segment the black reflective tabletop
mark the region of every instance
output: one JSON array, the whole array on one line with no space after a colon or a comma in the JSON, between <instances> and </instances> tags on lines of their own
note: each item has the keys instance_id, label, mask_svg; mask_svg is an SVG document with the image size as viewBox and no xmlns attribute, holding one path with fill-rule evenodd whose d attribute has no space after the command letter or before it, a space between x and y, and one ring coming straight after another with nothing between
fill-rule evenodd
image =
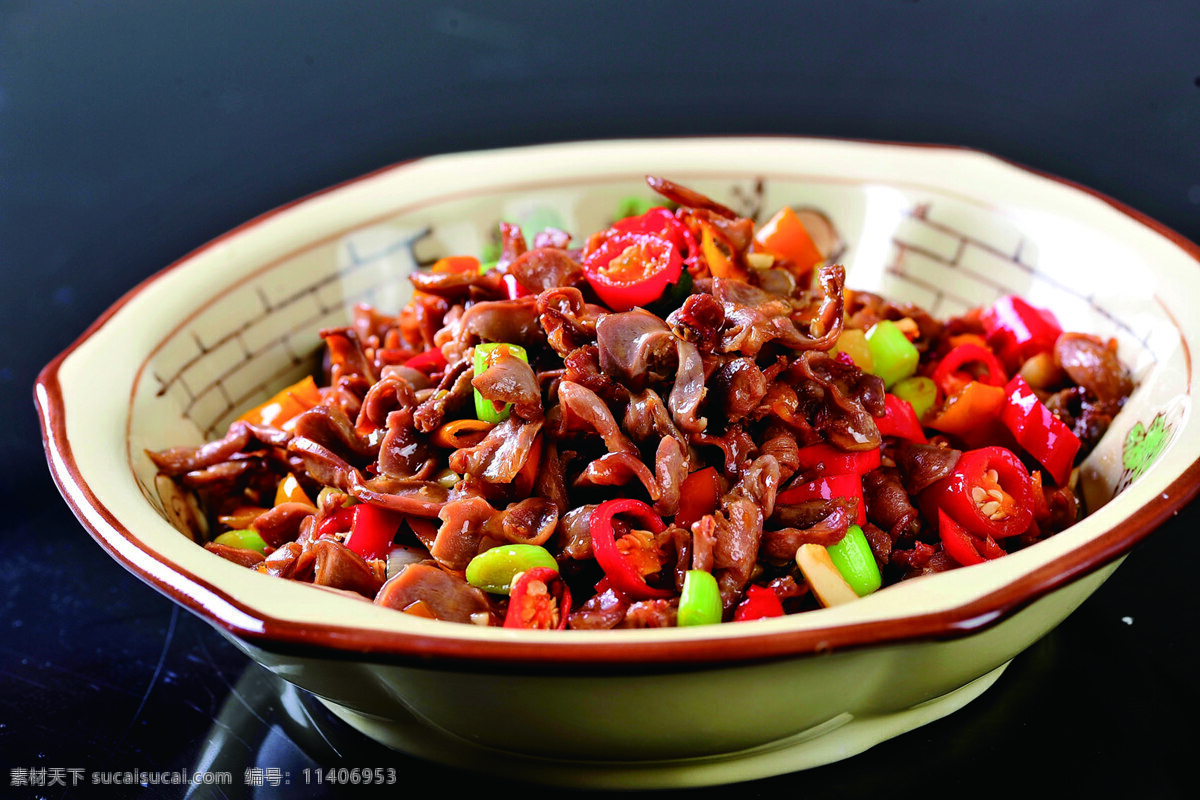
<instances>
[{"instance_id":1,"label":"black reflective tabletop","mask_svg":"<svg viewBox=\"0 0 1200 800\"><path fill-rule=\"evenodd\" d=\"M1200 15L1194 3L885 1L781 3L362 3L0 2L0 297L3 484L0 525L0 797L184 797L189 790L157 781L184 771L230 774L228 786L192 788L194 797L327 797L340 769L394 769L400 783L382 788L390 796L435 784L479 796L531 788L432 764L387 750L348 728L317 702L254 665L221 635L124 571L83 531L54 487L45 463L31 392L36 373L129 288L207 240L283 202L393 162L438 152L585 138L768 133L947 143L975 147L1094 187L1200 242ZM935 796L1192 796L1197 705L1195 539L1200 510L1190 507L1135 549L1114 576L1068 620L1020 656L983 696L954 714L839 763L730 788L688 790L686 794L859 798L899 792ZM133 786L92 785L133 777Z\"/></svg>"}]
</instances>

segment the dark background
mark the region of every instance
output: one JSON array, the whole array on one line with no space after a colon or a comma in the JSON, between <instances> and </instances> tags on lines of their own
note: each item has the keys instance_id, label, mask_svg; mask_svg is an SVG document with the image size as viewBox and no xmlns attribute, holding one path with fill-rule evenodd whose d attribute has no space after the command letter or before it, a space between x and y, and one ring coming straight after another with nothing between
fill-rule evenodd
<instances>
[{"instance_id":1,"label":"dark background","mask_svg":"<svg viewBox=\"0 0 1200 800\"><path fill-rule=\"evenodd\" d=\"M239 790L245 767L396 766L408 780L429 778L474 794L504 790L504 784L387 753L334 724L250 663L212 630L123 571L82 531L53 487L43 457L30 391L37 371L130 287L207 240L283 202L393 162L433 153L569 139L705 134L772 133L948 143L975 147L1089 185L1200 241L1200 6L1194 2L955 2L938 0L759 3L356 3L0 2L0 380L3 483L0 504L0 797L95 797L89 790L11 787L13 770L44 768L108 770L232 769ZM739 796L865 797L913 789L934 797L1119 793L1160 798L1183 796L1194 771L1196 581L1187 561L1198 513L1189 509L1135 550L1115 576L1069 620L1016 660L995 686L963 711L836 765L735 787ZM323 796L315 786L291 786L289 797ZM150 787L144 796L178 797L179 791Z\"/></svg>"}]
</instances>

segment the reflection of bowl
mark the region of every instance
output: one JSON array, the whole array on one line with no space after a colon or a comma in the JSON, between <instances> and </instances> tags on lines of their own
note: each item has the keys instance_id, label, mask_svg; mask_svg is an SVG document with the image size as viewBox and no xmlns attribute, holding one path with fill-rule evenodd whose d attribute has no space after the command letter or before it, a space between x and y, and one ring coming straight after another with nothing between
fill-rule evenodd
<instances>
[{"instance_id":1,"label":"reflection of bowl","mask_svg":"<svg viewBox=\"0 0 1200 800\"><path fill-rule=\"evenodd\" d=\"M674 785L743 779L834 761L957 709L986 688L1010 659L1063 619L1108 576L1131 547L1194 495L1200 431L1190 414L1191 354L1200 340L1200 325L1190 313L1200 299L1199 248L1109 199L960 148L756 138L571 144L425 159L388 169L262 216L197 251L134 289L40 375L37 391L50 467L66 499L99 543L129 570L211 623L267 668L323 699L343 719L391 745L429 757L479 766L551 758L544 780L600 785ZM623 197L649 193L641 179L662 174L750 213L789 204L825 217L852 287L912 300L943 316L1013 291L1054 310L1067 328L1116 337L1141 386L1082 471L1091 516L1066 532L997 561L900 584L848 605L773 620L689 629L540 633L434 622L255 573L207 553L173 528L144 450L202 441L223 430L233 414L310 369L319 328L341 323L355 301L393 309L403 301L413 265L450 253L483 251L499 218L586 232L602 226Z\"/></svg>"}]
</instances>

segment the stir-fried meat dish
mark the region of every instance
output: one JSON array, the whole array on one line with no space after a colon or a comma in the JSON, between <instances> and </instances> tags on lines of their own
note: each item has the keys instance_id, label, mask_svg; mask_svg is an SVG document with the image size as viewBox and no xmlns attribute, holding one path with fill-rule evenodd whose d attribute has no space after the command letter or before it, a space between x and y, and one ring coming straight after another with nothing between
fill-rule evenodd
<instances>
[{"instance_id":1,"label":"stir-fried meat dish","mask_svg":"<svg viewBox=\"0 0 1200 800\"><path fill-rule=\"evenodd\" d=\"M315 584L414 615L481 625L568 629L682 626L780 616L850 601L905 579L995 559L1063 530L1084 513L1075 490L1078 463L1093 448L1133 388L1113 342L1062 329L1054 315L1012 295L944 321L915 306L847 288L844 267L827 262L797 214L786 207L763 225L670 180L649 178L663 205L623 218L579 243L563 230L526 231L501 222L499 258L487 264L472 256L450 256L411 276L415 296L396 314L360 305L347 326L323 330L323 368L234 421L220 440L149 454L162 474L198 497L207 519L202 545L216 555L267 575Z\"/></svg>"}]
</instances>

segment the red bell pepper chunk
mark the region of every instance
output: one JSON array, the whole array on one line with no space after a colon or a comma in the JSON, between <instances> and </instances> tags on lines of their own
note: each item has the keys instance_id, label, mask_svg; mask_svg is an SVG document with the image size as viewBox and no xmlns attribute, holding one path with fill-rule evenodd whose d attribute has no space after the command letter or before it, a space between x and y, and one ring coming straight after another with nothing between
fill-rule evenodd
<instances>
[{"instance_id":1,"label":"red bell pepper chunk","mask_svg":"<svg viewBox=\"0 0 1200 800\"><path fill-rule=\"evenodd\" d=\"M625 311L650 304L661 296L668 284L678 281L682 273L683 263L678 249L670 239L648 233L615 232L584 258L585 277L602 302L615 311Z\"/></svg>"},{"instance_id":2,"label":"red bell pepper chunk","mask_svg":"<svg viewBox=\"0 0 1200 800\"><path fill-rule=\"evenodd\" d=\"M745 597L735 610L733 617L734 621L744 621L783 616L784 610L778 594L769 587L752 584L746 590Z\"/></svg>"},{"instance_id":3,"label":"red bell pepper chunk","mask_svg":"<svg viewBox=\"0 0 1200 800\"><path fill-rule=\"evenodd\" d=\"M355 512L351 530L345 541L345 545L366 559L386 558L391 548L393 540L404 518L401 514L378 506L363 503L353 506Z\"/></svg>"},{"instance_id":4,"label":"red bell pepper chunk","mask_svg":"<svg viewBox=\"0 0 1200 800\"><path fill-rule=\"evenodd\" d=\"M1000 419L1012 433L1017 443L1031 456L1044 466L1059 486L1066 485L1076 456L1081 446L1081 442L1068 426L1056 417L1041 401L1024 379L1018 374L1006 386L1006 400L1000 411Z\"/></svg>"},{"instance_id":5,"label":"red bell pepper chunk","mask_svg":"<svg viewBox=\"0 0 1200 800\"><path fill-rule=\"evenodd\" d=\"M666 598L674 596L674 592L649 586L633 562L623 554L618 545L614 517L621 515L633 517L640 527L656 534L665 530L666 526L650 506L636 499L622 498L607 501L596 507L589 516L589 528L591 536L593 554L613 589L635 600Z\"/></svg>"},{"instance_id":6,"label":"red bell pepper chunk","mask_svg":"<svg viewBox=\"0 0 1200 800\"><path fill-rule=\"evenodd\" d=\"M845 473L824 476L789 488L777 495L776 505L792 505L814 500L831 500L837 498L851 498L857 500L857 510L856 523L861 525L866 523L866 514L861 475L854 473Z\"/></svg>"},{"instance_id":7,"label":"red bell pepper chunk","mask_svg":"<svg viewBox=\"0 0 1200 800\"><path fill-rule=\"evenodd\" d=\"M448 363L440 348L434 347L411 358L404 362L404 366L428 373L440 371L444 369Z\"/></svg>"},{"instance_id":8,"label":"red bell pepper chunk","mask_svg":"<svg viewBox=\"0 0 1200 800\"><path fill-rule=\"evenodd\" d=\"M721 490L720 476L714 467L709 467L692 473L681 483L679 507L674 518L674 524L686 528L703 517L714 512L718 506Z\"/></svg>"},{"instance_id":9,"label":"red bell pepper chunk","mask_svg":"<svg viewBox=\"0 0 1200 800\"><path fill-rule=\"evenodd\" d=\"M571 597L569 589L559 572L551 567L536 567L517 574L510 590L510 598L503 625L505 628L550 629L562 630L566 628L571 605Z\"/></svg>"},{"instance_id":10,"label":"red bell pepper chunk","mask_svg":"<svg viewBox=\"0 0 1200 800\"><path fill-rule=\"evenodd\" d=\"M1024 533L1031 523L1034 504L1032 482L1028 472L1018 457L1010 450L995 445L963 452L951 473L923 490L917 499L927 519L936 519L942 511L968 532L980 538L1002 539Z\"/></svg>"},{"instance_id":11,"label":"red bell pepper chunk","mask_svg":"<svg viewBox=\"0 0 1200 800\"><path fill-rule=\"evenodd\" d=\"M930 377L946 396L952 395L968 382L975 380L987 385L996 386L1003 386L1007 380L1005 369L993 352L987 348L974 343L964 343L952 348L938 363ZM964 374L959 371L968 364L977 364L981 369L981 375Z\"/></svg>"},{"instance_id":12,"label":"red bell pepper chunk","mask_svg":"<svg viewBox=\"0 0 1200 800\"><path fill-rule=\"evenodd\" d=\"M505 287L508 299L515 299L533 294L532 292L517 280L515 275L510 274L506 274L502 276L502 282Z\"/></svg>"},{"instance_id":13,"label":"red bell pepper chunk","mask_svg":"<svg viewBox=\"0 0 1200 800\"><path fill-rule=\"evenodd\" d=\"M326 517L317 527L315 533L316 538L326 535L349 531L352 527L357 505L342 507Z\"/></svg>"},{"instance_id":14,"label":"red bell pepper chunk","mask_svg":"<svg viewBox=\"0 0 1200 800\"><path fill-rule=\"evenodd\" d=\"M1052 351L1057 340L1063 331L1056 317L1050 311L1038 308L1015 296L1004 296L983 312L980 318L986 332L989 344L1011 371L1015 371L1026 359L1039 353Z\"/></svg>"},{"instance_id":15,"label":"red bell pepper chunk","mask_svg":"<svg viewBox=\"0 0 1200 800\"><path fill-rule=\"evenodd\" d=\"M938 509L938 533L946 552L961 565L966 566L979 563L1005 555L1005 551L989 536L982 539L972 536L942 510Z\"/></svg>"},{"instance_id":16,"label":"red bell pepper chunk","mask_svg":"<svg viewBox=\"0 0 1200 800\"><path fill-rule=\"evenodd\" d=\"M921 424L911 403L890 393L885 393L885 416L875 419L880 435L893 436L908 441L923 443L928 441Z\"/></svg>"},{"instance_id":17,"label":"red bell pepper chunk","mask_svg":"<svg viewBox=\"0 0 1200 800\"><path fill-rule=\"evenodd\" d=\"M826 443L821 443L800 448L798 452L798 468L803 471L819 469L825 474L849 474L863 475L881 466L881 449L877 447L869 450L859 451L845 451Z\"/></svg>"}]
</instances>

